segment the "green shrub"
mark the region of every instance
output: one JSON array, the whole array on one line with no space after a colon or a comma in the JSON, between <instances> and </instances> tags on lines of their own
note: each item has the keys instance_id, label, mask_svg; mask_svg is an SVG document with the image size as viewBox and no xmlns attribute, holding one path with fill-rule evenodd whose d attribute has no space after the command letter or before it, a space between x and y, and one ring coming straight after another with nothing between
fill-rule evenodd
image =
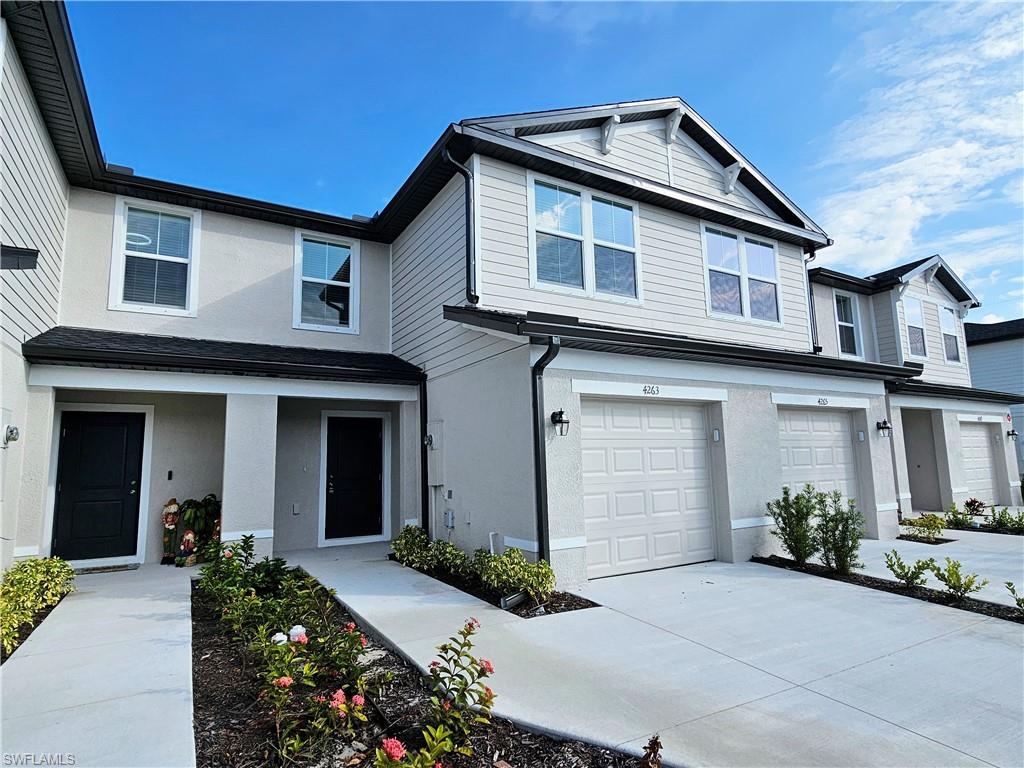
<instances>
[{"instance_id":1,"label":"green shrub","mask_svg":"<svg viewBox=\"0 0 1024 768\"><path fill-rule=\"evenodd\" d=\"M428 570L432 573L440 575L446 574L459 577L465 576L469 571L469 558L464 551L447 541L437 539L430 543L427 554Z\"/></svg>"},{"instance_id":2,"label":"green shrub","mask_svg":"<svg viewBox=\"0 0 1024 768\"><path fill-rule=\"evenodd\" d=\"M927 579L926 573L934 568L936 564L933 558L917 560L913 566L908 566L902 559L895 549L885 555L885 561L888 569L907 589L924 585Z\"/></svg>"},{"instance_id":3,"label":"green shrub","mask_svg":"<svg viewBox=\"0 0 1024 768\"><path fill-rule=\"evenodd\" d=\"M417 526L405 526L399 534L392 542L392 549L398 562L409 567L419 570L428 570L430 566L430 542L426 531Z\"/></svg>"},{"instance_id":4,"label":"green shrub","mask_svg":"<svg viewBox=\"0 0 1024 768\"><path fill-rule=\"evenodd\" d=\"M947 512L946 517L946 524L949 528L962 530L972 528L973 519L972 514L967 511L960 511L956 503L953 503Z\"/></svg>"},{"instance_id":5,"label":"green shrub","mask_svg":"<svg viewBox=\"0 0 1024 768\"><path fill-rule=\"evenodd\" d=\"M815 542L821 553L822 562L830 569L846 575L854 568L860 565L857 559L864 527L864 518L856 508L853 499L848 499L845 505L840 491L836 490L828 494L815 494L818 521L815 530Z\"/></svg>"},{"instance_id":6,"label":"green shrub","mask_svg":"<svg viewBox=\"0 0 1024 768\"><path fill-rule=\"evenodd\" d=\"M537 603L545 602L554 590L555 584L555 576L549 564L542 560L535 563L530 563L519 549L511 548L500 555L494 555L480 549L474 553L471 563L472 570L485 588L500 596L506 596L522 591Z\"/></svg>"},{"instance_id":7,"label":"green shrub","mask_svg":"<svg viewBox=\"0 0 1024 768\"><path fill-rule=\"evenodd\" d=\"M192 530L196 537L197 550L201 552L212 540L214 531L221 514L221 502L212 492L201 499L187 499L179 504L179 509L184 527Z\"/></svg>"},{"instance_id":8,"label":"green shrub","mask_svg":"<svg viewBox=\"0 0 1024 768\"><path fill-rule=\"evenodd\" d=\"M1024 615L1024 596L1019 595L1012 581L1005 582L1005 586L1013 599L1019 612Z\"/></svg>"},{"instance_id":9,"label":"green shrub","mask_svg":"<svg viewBox=\"0 0 1024 768\"><path fill-rule=\"evenodd\" d=\"M70 564L59 558L25 560L15 563L4 575L0 587L0 637L4 653L11 654L18 645L23 628L33 626L37 616L41 611L53 606L74 589L74 572Z\"/></svg>"},{"instance_id":10,"label":"green shrub","mask_svg":"<svg viewBox=\"0 0 1024 768\"><path fill-rule=\"evenodd\" d=\"M961 563L946 556L945 560L946 564L945 568L937 565L932 565L931 570L945 587L946 592L958 600L961 600L969 594L978 591L990 582L979 579L977 574L962 574L961 569Z\"/></svg>"},{"instance_id":11,"label":"green shrub","mask_svg":"<svg viewBox=\"0 0 1024 768\"><path fill-rule=\"evenodd\" d=\"M1024 534L1024 511L1015 515L1010 513L1007 507L1005 507L997 513L993 505L993 525L997 528L1017 534Z\"/></svg>"},{"instance_id":12,"label":"green shrub","mask_svg":"<svg viewBox=\"0 0 1024 768\"><path fill-rule=\"evenodd\" d=\"M803 491L793 496L788 486L783 486L781 498L767 503L767 510L775 525L772 532L781 542L785 549L797 564L803 565L820 550L816 538L812 522L815 511L815 490L809 483Z\"/></svg>"},{"instance_id":13,"label":"green shrub","mask_svg":"<svg viewBox=\"0 0 1024 768\"><path fill-rule=\"evenodd\" d=\"M905 529L910 529L904 531L905 534L919 537L929 542L933 542L938 539L946 523L943 518L933 514L927 514L917 518L904 519L901 523Z\"/></svg>"}]
</instances>

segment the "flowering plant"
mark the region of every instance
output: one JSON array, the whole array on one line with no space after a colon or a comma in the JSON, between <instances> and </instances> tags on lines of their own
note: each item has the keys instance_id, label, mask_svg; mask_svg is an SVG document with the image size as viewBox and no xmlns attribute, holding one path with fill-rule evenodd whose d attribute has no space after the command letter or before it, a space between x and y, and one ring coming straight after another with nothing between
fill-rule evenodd
<instances>
[{"instance_id":1,"label":"flowering plant","mask_svg":"<svg viewBox=\"0 0 1024 768\"><path fill-rule=\"evenodd\" d=\"M350 696L340 687L329 697L318 695L312 697L310 728L316 734L327 734L333 732L340 732L350 738L355 736L357 724L367 722L368 717L364 714L365 698L362 693L356 693Z\"/></svg>"},{"instance_id":2,"label":"flowering plant","mask_svg":"<svg viewBox=\"0 0 1024 768\"><path fill-rule=\"evenodd\" d=\"M438 659L432 662L429 669L432 691L431 702L435 721L450 731L460 744L464 744L468 739L472 724L489 724L488 716L493 705L494 693L486 684L485 679L494 673L494 666L489 660L472 655L473 644L472 637L480 626L478 619L470 618L456 635L438 647Z\"/></svg>"},{"instance_id":3,"label":"flowering plant","mask_svg":"<svg viewBox=\"0 0 1024 768\"><path fill-rule=\"evenodd\" d=\"M426 726L423 732L425 746L414 752L409 752L404 744L396 738L385 738L376 750L374 764L375 768L443 768L440 758L444 755L454 751L458 751L467 754L464 749L456 749L451 733L444 725Z\"/></svg>"}]
</instances>

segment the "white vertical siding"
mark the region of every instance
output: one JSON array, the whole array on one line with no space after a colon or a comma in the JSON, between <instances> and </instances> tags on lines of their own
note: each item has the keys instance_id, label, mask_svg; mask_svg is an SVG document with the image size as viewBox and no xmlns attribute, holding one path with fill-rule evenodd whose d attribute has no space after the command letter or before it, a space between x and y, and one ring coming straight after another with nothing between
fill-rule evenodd
<instances>
[{"instance_id":1,"label":"white vertical siding","mask_svg":"<svg viewBox=\"0 0 1024 768\"><path fill-rule=\"evenodd\" d=\"M1017 338L983 344L974 345L969 348L969 364L972 382L978 388L1019 394L1024 396L1024 339ZM1013 426L1019 433L1024 433L1024 405L1013 405L1009 408L1013 421ZM1024 438L1019 438L1015 447L1019 474L1024 474Z\"/></svg>"},{"instance_id":2,"label":"white vertical siding","mask_svg":"<svg viewBox=\"0 0 1024 768\"><path fill-rule=\"evenodd\" d=\"M946 362L939 314L941 306L955 307L956 303L936 281L926 283L923 277L916 277L911 283L904 295L922 299L927 360L909 357L909 343L903 301L897 303L901 342L905 361L923 362L924 368L920 380L928 382L959 386L972 386L962 319L957 317L956 326L961 363Z\"/></svg>"},{"instance_id":3,"label":"white vertical siding","mask_svg":"<svg viewBox=\"0 0 1024 768\"><path fill-rule=\"evenodd\" d=\"M585 321L767 347L806 351L810 349L808 308L802 255L797 247L780 242L780 292L784 324L777 326L708 317L700 226L697 219L646 205L640 205L638 241L641 261L644 302L641 306L592 298L572 296L530 287L527 193L526 170L487 158L481 158L478 184L481 213L481 284L480 288L487 308L519 312L531 310L567 314Z\"/></svg>"},{"instance_id":4,"label":"white vertical siding","mask_svg":"<svg viewBox=\"0 0 1024 768\"><path fill-rule=\"evenodd\" d=\"M443 320L443 305L463 305L465 301L465 204L463 178L456 175L392 244L392 351L398 356L424 368L430 377L437 377L511 349L515 345L490 335L468 330L459 323Z\"/></svg>"},{"instance_id":5,"label":"white vertical siding","mask_svg":"<svg viewBox=\"0 0 1024 768\"><path fill-rule=\"evenodd\" d=\"M0 114L2 118L2 156L0 174L2 193L2 211L0 215L0 238L5 245L37 249L39 254L36 270L2 270L2 321L4 342L16 346L26 339L44 331L58 323L64 237L68 197L68 185L50 140L12 41L4 27L2 88L0 92Z\"/></svg>"}]
</instances>

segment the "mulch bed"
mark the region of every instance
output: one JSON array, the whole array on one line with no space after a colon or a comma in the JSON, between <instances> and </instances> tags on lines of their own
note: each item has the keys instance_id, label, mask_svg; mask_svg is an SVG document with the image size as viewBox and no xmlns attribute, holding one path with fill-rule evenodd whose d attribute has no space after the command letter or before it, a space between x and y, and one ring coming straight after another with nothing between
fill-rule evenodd
<instances>
[{"instance_id":1,"label":"mulch bed","mask_svg":"<svg viewBox=\"0 0 1024 768\"><path fill-rule=\"evenodd\" d=\"M899 540L903 540L932 545L936 545L954 542L954 539L950 539L937 537L932 539L920 536L909 534L902 534L897 537Z\"/></svg>"},{"instance_id":2,"label":"mulch bed","mask_svg":"<svg viewBox=\"0 0 1024 768\"><path fill-rule=\"evenodd\" d=\"M900 583L861 573L839 574L815 563L809 563L801 567L792 559L772 555L768 557L752 557L751 561L789 570L796 571L905 596L992 617L1024 624L1024 617L1015 607L978 600L968 597L958 601L941 591L925 587L906 588Z\"/></svg>"},{"instance_id":3,"label":"mulch bed","mask_svg":"<svg viewBox=\"0 0 1024 768\"><path fill-rule=\"evenodd\" d=\"M0 647L0 664L5 663L24 643L31 634L60 603L64 599L63 596L59 602L52 606L43 609L36 614L31 624L23 625L19 632L19 642L9 655Z\"/></svg>"},{"instance_id":4,"label":"mulch bed","mask_svg":"<svg viewBox=\"0 0 1024 768\"><path fill-rule=\"evenodd\" d=\"M1024 531L1007 528L1000 528L985 524L983 524L977 528L973 527L956 528L951 530L959 530L984 533L991 533L1003 535L1024 536Z\"/></svg>"},{"instance_id":5,"label":"mulch bed","mask_svg":"<svg viewBox=\"0 0 1024 768\"><path fill-rule=\"evenodd\" d=\"M194 724L198 768L260 768L275 764L272 724L267 712L256 699L261 685L257 672L248 662L248 652L230 634L206 596L192 585ZM366 651L369 723L351 744L340 738L328 744L317 756L295 760L288 765L322 768L365 768L373 764L373 750L384 736L399 738L408 746L419 746L430 697L417 670L370 635ZM503 761L512 768L640 768L642 759L576 741L560 741L522 729L508 721L494 717L490 726L476 727L470 740L474 756L448 755L443 764L455 768L494 766ZM341 609L336 613L339 630L351 617Z\"/></svg>"}]
</instances>

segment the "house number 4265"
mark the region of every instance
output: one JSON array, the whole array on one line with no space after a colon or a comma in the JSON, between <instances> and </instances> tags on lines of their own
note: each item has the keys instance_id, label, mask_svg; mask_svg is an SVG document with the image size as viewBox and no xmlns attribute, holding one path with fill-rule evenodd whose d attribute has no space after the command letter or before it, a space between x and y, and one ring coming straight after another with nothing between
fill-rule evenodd
<instances>
[{"instance_id":1,"label":"house number 4265","mask_svg":"<svg viewBox=\"0 0 1024 768\"><path fill-rule=\"evenodd\" d=\"M655 396L660 394L660 389L658 385L643 385L642 390L643 394L647 395L651 395Z\"/></svg>"}]
</instances>

